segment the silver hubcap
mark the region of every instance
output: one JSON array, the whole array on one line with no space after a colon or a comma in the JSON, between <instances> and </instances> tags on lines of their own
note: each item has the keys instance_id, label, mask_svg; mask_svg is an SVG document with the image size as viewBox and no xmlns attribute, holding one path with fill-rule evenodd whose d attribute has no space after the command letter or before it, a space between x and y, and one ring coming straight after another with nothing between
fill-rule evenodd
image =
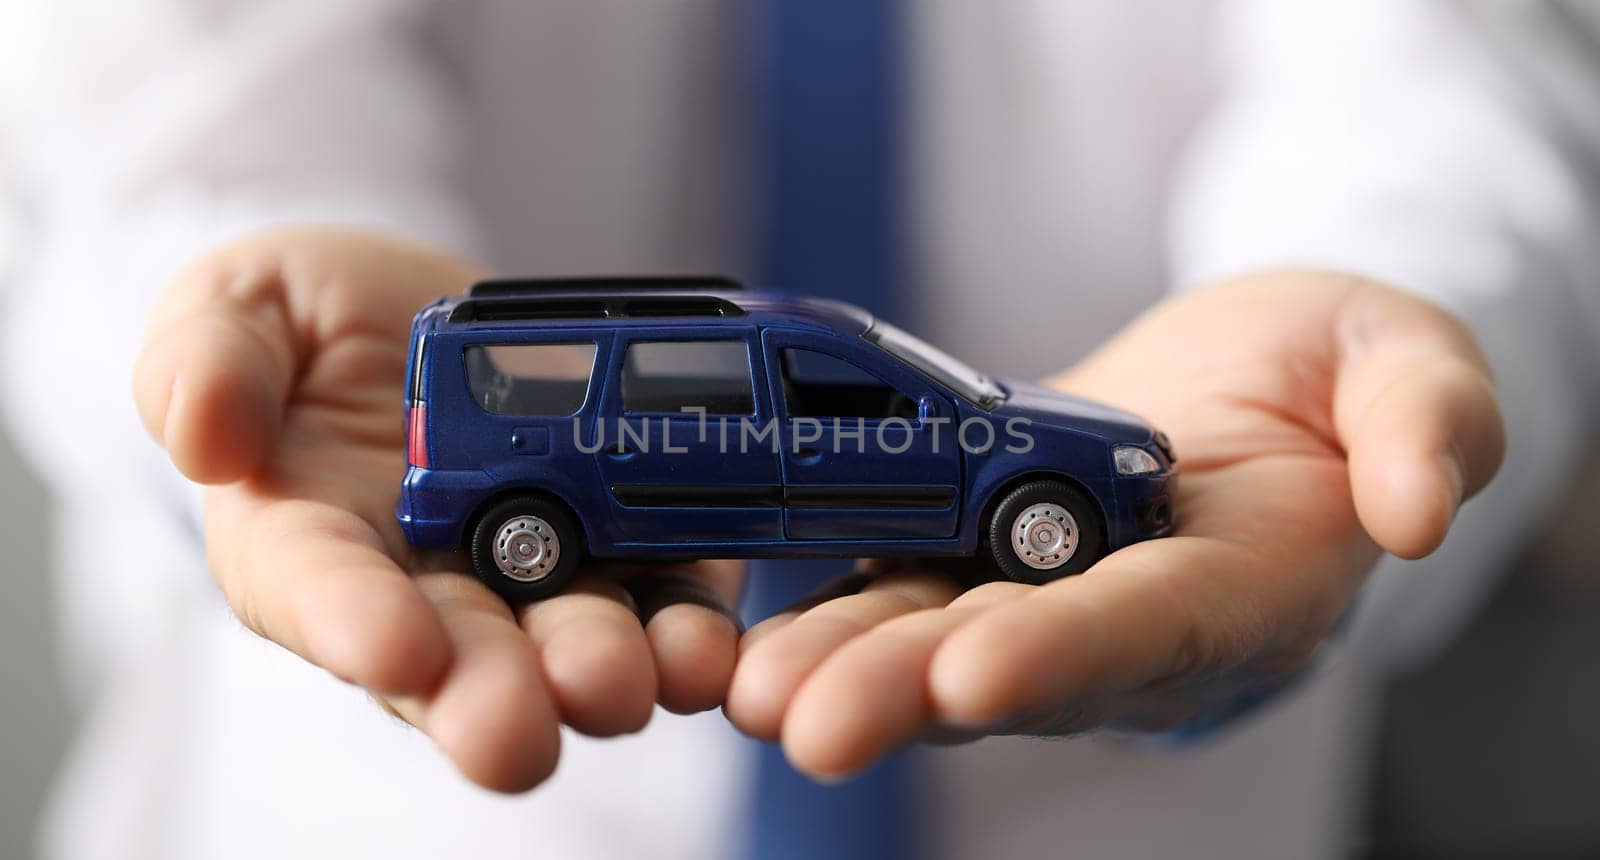
<instances>
[{"instance_id":1,"label":"silver hubcap","mask_svg":"<svg viewBox=\"0 0 1600 860\"><path fill-rule=\"evenodd\" d=\"M506 576L520 582L535 582L549 575L559 561L561 550L560 541L550 523L538 516L526 515L508 520L497 529L494 547L494 558L497 569Z\"/></svg>"},{"instance_id":2,"label":"silver hubcap","mask_svg":"<svg viewBox=\"0 0 1600 860\"><path fill-rule=\"evenodd\" d=\"M1020 512L1014 521L1011 530L1013 547L1017 556L1024 564L1039 570L1053 570L1067 563L1075 553L1079 542L1078 524L1064 506L1046 502L1032 505Z\"/></svg>"}]
</instances>

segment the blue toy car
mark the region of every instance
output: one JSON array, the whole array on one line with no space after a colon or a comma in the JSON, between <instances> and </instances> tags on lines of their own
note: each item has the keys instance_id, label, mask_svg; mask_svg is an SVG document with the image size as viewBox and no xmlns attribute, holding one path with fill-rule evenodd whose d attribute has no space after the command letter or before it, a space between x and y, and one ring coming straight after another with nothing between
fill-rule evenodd
<instances>
[{"instance_id":1,"label":"blue toy car","mask_svg":"<svg viewBox=\"0 0 1600 860\"><path fill-rule=\"evenodd\" d=\"M1084 570L1108 551L1171 531L1175 459L1164 436L1133 416L1028 383L992 380L915 337L840 302L755 293L721 278L598 278L481 282L464 297L439 300L416 314L412 332L407 410L408 462L396 515L412 545L433 549L469 548L477 575L510 602L548 597L571 580L581 559L992 555L1006 577L1036 584Z\"/></svg>"}]
</instances>

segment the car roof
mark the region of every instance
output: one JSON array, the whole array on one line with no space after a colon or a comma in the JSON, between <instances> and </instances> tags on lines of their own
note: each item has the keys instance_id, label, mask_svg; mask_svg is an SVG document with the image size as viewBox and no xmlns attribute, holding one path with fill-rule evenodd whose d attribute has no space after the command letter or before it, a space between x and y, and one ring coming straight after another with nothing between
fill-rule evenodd
<instances>
[{"instance_id":1,"label":"car roof","mask_svg":"<svg viewBox=\"0 0 1600 860\"><path fill-rule=\"evenodd\" d=\"M779 326L859 336L874 322L872 316L860 308L835 300L759 291L746 291L727 279L655 278L537 280L533 281L496 281L477 285L466 295L441 299L420 312L418 330L444 332L498 332L600 327L621 330L634 328Z\"/></svg>"}]
</instances>

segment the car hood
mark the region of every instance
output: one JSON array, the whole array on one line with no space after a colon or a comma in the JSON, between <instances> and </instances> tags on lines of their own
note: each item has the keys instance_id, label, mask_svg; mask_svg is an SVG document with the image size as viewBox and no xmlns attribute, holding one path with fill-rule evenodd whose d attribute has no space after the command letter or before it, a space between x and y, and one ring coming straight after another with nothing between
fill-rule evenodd
<instances>
[{"instance_id":1,"label":"car hood","mask_svg":"<svg viewBox=\"0 0 1600 860\"><path fill-rule=\"evenodd\" d=\"M1049 389L1033 383L1004 380L1002 384L1010 396L994 410L994 414L1003 418L1022 417L1036 424L1096 435L1113 442L1143 445L1151 441L1153 434L1151 426L1134 414L1087 399Z\"/></svg>"}]
</instances>

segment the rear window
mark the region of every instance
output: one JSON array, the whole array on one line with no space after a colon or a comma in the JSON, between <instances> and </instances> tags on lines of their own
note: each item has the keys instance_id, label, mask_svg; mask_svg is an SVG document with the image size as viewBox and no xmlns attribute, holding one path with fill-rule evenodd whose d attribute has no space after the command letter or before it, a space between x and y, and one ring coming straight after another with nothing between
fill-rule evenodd
<instances>
[{"instance_id":1,"label":"rear window","mask_svg":"<svg viewBox=\"0 0 1600 860\"><path fill-rule=\"evenodd\" d=\"M597 351L596 343L590 342L468 346L463 353L472 397L485 410L495 414L528 416L566 416L577 412L585 401Z\"/></svg>"}]
</instances>

